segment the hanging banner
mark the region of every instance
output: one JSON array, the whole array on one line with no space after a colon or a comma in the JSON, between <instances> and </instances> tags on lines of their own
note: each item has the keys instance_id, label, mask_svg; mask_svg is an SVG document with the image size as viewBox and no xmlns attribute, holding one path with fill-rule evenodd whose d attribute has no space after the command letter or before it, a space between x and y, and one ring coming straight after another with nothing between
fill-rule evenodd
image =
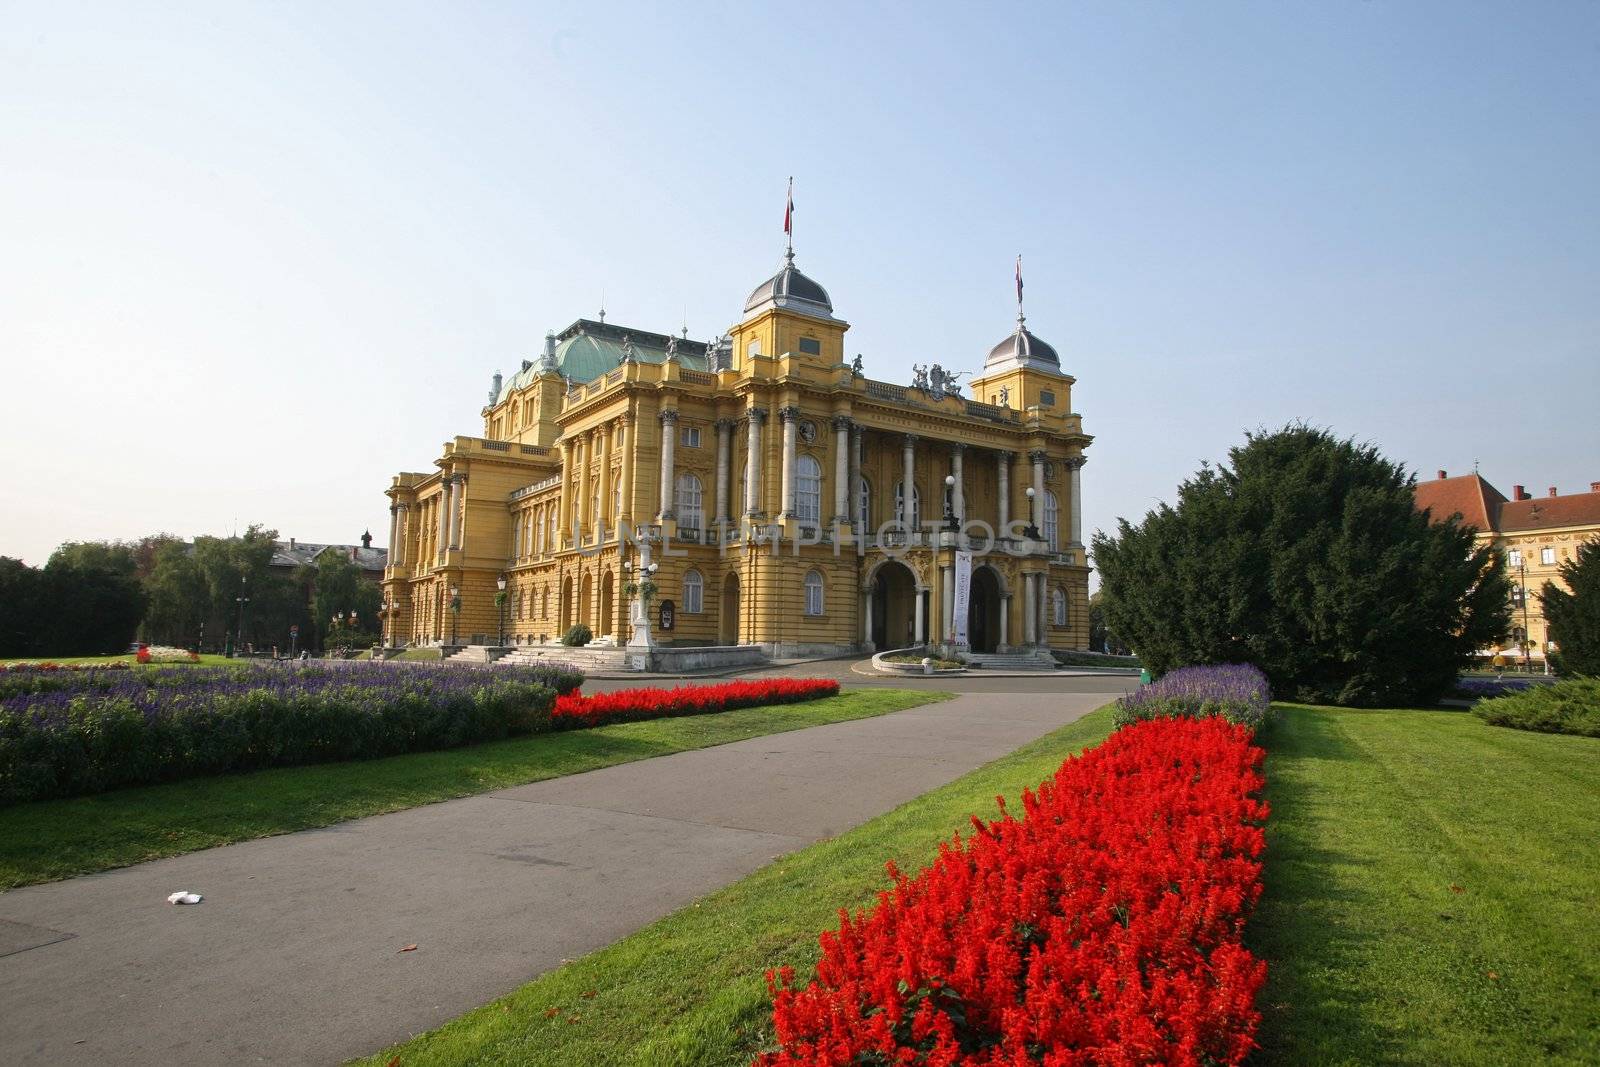
<instances>
[{"instance_id":1,"label":"hanging banner","mask_svg":"<svg viewBox=\"0 0 1600 1067\"><path fill-rule=\"evenodd\" d=\"M952 629L955 643L963 646L968 644L968 624L970 593L972 573L972 553L965 551L957 551L955 555L953 609Z\"/></svg>"}]
</instances>

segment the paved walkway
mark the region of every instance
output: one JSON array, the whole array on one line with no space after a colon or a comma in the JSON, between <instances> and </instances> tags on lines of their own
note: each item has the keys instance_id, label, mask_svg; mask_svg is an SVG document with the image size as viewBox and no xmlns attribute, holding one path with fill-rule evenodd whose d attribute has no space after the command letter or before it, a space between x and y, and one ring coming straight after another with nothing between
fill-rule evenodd
<instances>
[{"instance_id":1,"label":"paved walkway","mask_svg":"<svg viewBox=\"0 0 1600 1067\"><path fill-rule=\"evenodd\" d=\"M1105 678L1101 691L976 694L868 720L831 725L677 754L305 832L254 841L0 895L0 1064L101 1064L333 1063L431 1028L571 958L593 951L805 844L846 830L1081 716L1124 688ZM181 888L206 895L198 907L170 907L164 897Z\"/></svg>"}]
</instances>

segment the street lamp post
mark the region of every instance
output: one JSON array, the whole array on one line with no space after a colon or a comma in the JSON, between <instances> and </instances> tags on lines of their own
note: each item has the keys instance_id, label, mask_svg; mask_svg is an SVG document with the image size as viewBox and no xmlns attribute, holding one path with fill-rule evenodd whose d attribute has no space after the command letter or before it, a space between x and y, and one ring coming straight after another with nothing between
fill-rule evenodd
<instances>
[{"instance_id":1,"label":"street lamp post","mask_svg":"<svg viewBox=\"0 0 1600 1067\"><path fill-rule=\"evenodd\" d=\"M507 581L506 575L502 572L497 578L497 589L496 600L499 616L499 624L498 647L505 647L505 608Z\"/></svg>"},{"instance_id":2,"label":"street lamp post","mask_svg":"<svg viewBox=\"0 0 1600 1067\"><path fill-rule=\"evenodd\" d=\"M947 475L944 480L946 490L944 498L943 517L946 530L950 532L958 532L960 528L959 521L954 513L953 504L953 488L955 484L955 479L953 475Z\"/></svg>"},{"instance_id":3,"label":"street lamp post","mask_svg":"<svg viewBox=\"0 0 1600 1067\"><path fill-rule=\"evenodd\" d=\"M1024 530L1024 536L1034 541L1042 540L1042 537L1034 521L1034 509L1033 504L1036 494L1035 489L1031 485L1024 490L1028 501L1028 523Z\"/></svg>"},{"instance_id":4,"label":"street lamp post","mask_svg":"<svg viewBox=\"0 0 1600 1067\"><path fill-rule=\"evenodd\" d=\"M1529 594L1526 581L1526 563L1519 558L1519 570L1520 596L1523 620L1521 642L1525 672L1531 674L1531 634L1529 629L1528 608L1528 602Z\"/></svg>"},{"instance_id":5,"label":"street lamp post","mask_svg":"<svg viewBox=\"0 0 1600 1067\"><path fill-rule=\"evenodd\" d=\"M450 609L452 616L451 645L453 646L457 644L459 614L461 606L459 586L450 586L450 592L451 596Z\"/></svg>"},{"instance_id":6,"label":"street lamp post","mask_svg":"<svg viewBox=\"0 0 1600 1067\"><path fill-rule=\"evenodd\" d=\"M243 626L245 607L249 602L249 597L245 595L247 582L247 576L241 575L241 593L235 598L239 606L237 633L235 644L236 652L243 648Z\"/></svg>"}]
</instances>

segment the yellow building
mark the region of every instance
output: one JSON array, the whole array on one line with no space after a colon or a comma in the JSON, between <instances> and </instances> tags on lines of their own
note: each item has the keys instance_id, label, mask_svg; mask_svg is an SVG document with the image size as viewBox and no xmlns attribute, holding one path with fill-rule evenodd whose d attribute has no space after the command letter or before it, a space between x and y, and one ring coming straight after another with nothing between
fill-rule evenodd
<instances>
[{"instance_id":1,"label":"yellow building","mask_svg":"<svg viewBox=\"0 0 1600 1067\"><path fill-rule=\"evenodd\" d=\"M1540 664L1552 646L1538 593L1548 581L1565 589L1558 567L1575 556L1578 544L1600 537L1600 482L1591 482L1588 491L1561 495L1553 485L1543 497L1532 496L1523 485L1515 485L1510 500L1476 474L1451 478L1441 469L1435 479L1419 482L1414 491L1417 506L1438 519L1460 514L1464 525L1474 526L1478 543L1492 546L1504 555L1513 586L1512 607L1514 634L1501 651L1514 656L1522 655L1517 638L1525 634L1531 659Z\"/></svg>"},{"instance_id":2,"label":"yellow building","mask_svg":"<svg viewBox=\"0 0 1600 1067\"><path fill-rule=\"evenodd\" d=\"M930 645L980 653L1085 648L1088 639L1087 566L1080 525L1080 472L1088 444L1056 352L1026 329L1019 309L1016 328L989 352L968 399L936 363L908 385L872 380L845 353L846 330L824 288L796 269L791 249L778 273L753 290L730 333L706 343L583 319L546 338L542 355L505 380L496 373L479 436L454 438L428 470L393 478L385 635L391 645L498 644L502 605L506 646L555 642L576 622L588 625L602 648L629 642L628 570L641 561L635 533L655 534L654 639L670 646L759 645L769 655L793 655Z\"/></svg>"}]
</instances>

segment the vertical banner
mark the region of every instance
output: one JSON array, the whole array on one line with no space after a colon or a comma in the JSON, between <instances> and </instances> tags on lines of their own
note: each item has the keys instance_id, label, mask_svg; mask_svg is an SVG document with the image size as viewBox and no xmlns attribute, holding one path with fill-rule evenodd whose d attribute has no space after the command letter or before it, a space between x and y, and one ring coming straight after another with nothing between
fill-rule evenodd
<instances>
[{"instance_id":1,"label":"vertical banner","mask_svg":"<svg viewBox=\"0 0 1600 1067\"><path fill-rule=\"evenodd\" d=\"M954 641L963 647L969 643L968 630L969 605L972 571L972 553L965 551L956 551L955 556L954 568L953 625Z\"/></svg>"}]
</instances>

